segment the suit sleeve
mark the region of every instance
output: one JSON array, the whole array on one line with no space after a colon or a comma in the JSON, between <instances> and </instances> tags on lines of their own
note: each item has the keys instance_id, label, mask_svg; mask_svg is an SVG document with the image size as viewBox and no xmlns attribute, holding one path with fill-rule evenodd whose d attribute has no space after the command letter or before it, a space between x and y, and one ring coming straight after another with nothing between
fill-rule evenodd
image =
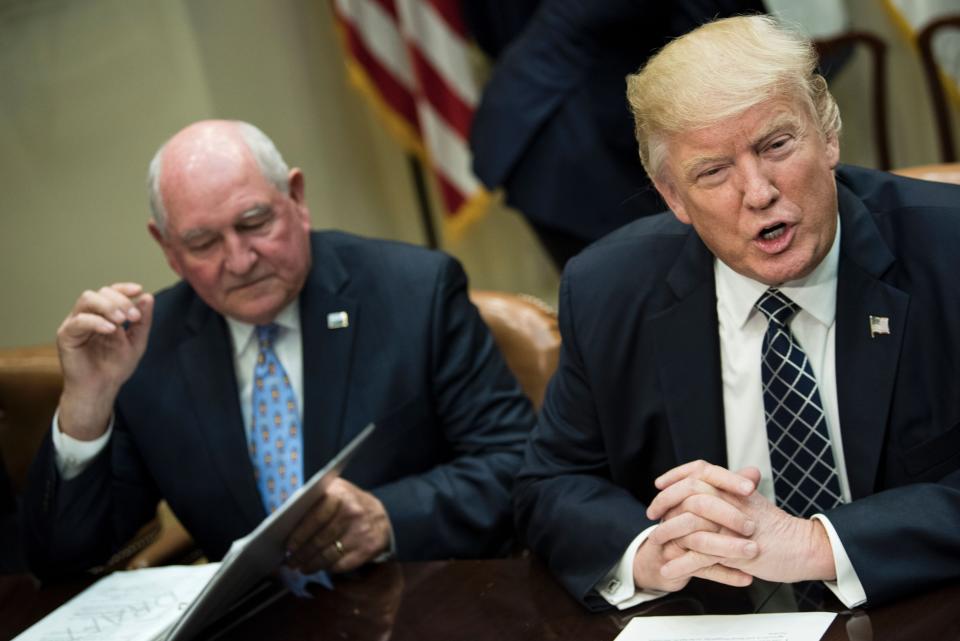
<instances>
[{"instance_id":1,"label":"suit sleeve","mask_svg":"<svg viewBox=\"0 0 960 641\"><path fill-rule=\"evenodd\" d=\"M448 453L447 460L420 474L409 476L372 490L390 514L399 558L405 560L452 557L479 557L505 553L513 534L510 499L514 478L521 461L523 444L534 422L532 407L506 366L484 322L466 295L466 276L457 262L447 259L437 274L430 315L429 358L431 404Z\"/></svg>"},{"instance_id":2,"label":"suit sleeve","mask_svg":"<svg viewBox=\"0 0 960 641\"><path fill-rule=\"evenodd\" d=\"M574 321L572 284L565 275L560 292L560 322L562 345L559 367L548 389L543 408L526 450L524 464L518 477L514 500L519 533L535 553L545 560L552 571L571 593L592 610L606 609L611 605L594 591L594 587L618 561L634 538L653 523L645 517L646 507L628 490L615 484L611 479L608 454L601 429L601 424L591 387L593 383L584 362Z\"/></svg>"},{"instance_id":3,"label":"suit sleeve","mask_svg":"<svg viewBox=\"0 0 960 641\"><path fill-rule=\"evenodd\" d=\"M29 566L36 575L43 578L79 572L107 561L153 515L160 496L145 471L142 461L118 415L110 442L79 476L65 481L57 470L51 434L47 433L31 469L21 511L23 545Z\"/></svg>"},{"instance_id":4,"label":"suit sleeve","mask_svg":"<svg viewBox=\"0 0 960 641\"><path fill-rule=\"evenodd\" d=\"M874 606L902 597L917 585L928 586L956 581L960 573L960 469L946 475L939 483L919 483L886 490L839 507L827 514L846 550L866 593L868 606ZM960 429L954 427L955 436L960 440Z\"/></svg>"}]
</instances>

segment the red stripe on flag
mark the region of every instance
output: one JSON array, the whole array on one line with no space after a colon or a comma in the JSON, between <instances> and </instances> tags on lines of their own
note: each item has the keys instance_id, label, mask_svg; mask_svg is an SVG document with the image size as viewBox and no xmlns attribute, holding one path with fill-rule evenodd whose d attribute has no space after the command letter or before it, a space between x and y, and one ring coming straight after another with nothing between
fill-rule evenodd
<instances>
[{"instance_id":1,"label":"red stripe on flag","mask_svg":"<svg viewBox=\"0 0 960 641\"><path fill-rule=\"evenodd\" d=\"M438 185L441 197L444 203L444 213L445 217L452 217L460 208L466 200L465 196L451 183L447 179L440 171L433 171Z\"/></svg>"},{"instance_id":2,"label":"red stripe on flag","mask_svg":"<svg viewBox=\"0 0 960 641\"><path fill-rule=\"evenodd\" d=\"M450 87L443 76L439 74L430 62L423 56L415 45L411 45L409 49L419 84L420 91L438 114L465 140L469 137L473 114L473 109L464 102Z\"/></svg>"},{"instance_id":3,"label":"red stripe on flag","mask_svg":"<svg viewBox=\"0 0 960 641\"><path fill-rule=\"evenodd\" d=\"M363 67L386 103L393 109L417 131L421 131L419 124L414 96L368 51L352 23L343 20L344 29L347 39L347 45L351 53L359 64Z\"/></svg>"},{"instance_id":4,"label":"red stripe on flag","mask_svg":"<svg viewBox=\"0 0 960 641\"><path fill-rule=\"evenodd\" d=\"M463 38L467 38L467 29L462 17L459 0L423 0L423 4L429 4L442 17L449 27Z\"/></svg>"}]
</instances>

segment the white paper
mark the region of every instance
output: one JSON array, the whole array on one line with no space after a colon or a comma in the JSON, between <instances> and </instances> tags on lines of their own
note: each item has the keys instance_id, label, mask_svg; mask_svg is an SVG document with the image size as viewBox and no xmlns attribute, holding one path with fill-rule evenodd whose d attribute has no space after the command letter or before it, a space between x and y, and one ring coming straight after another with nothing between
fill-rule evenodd
<instances>
[{"instance_id":1,"label":"white paper","mask_svg":"<svg viewBox=\"0 0 960 641\"><path fill-rule=\"evenodd\" d=\"M817 612L799 613L754 614L742 615L696 615L690 616L634 617L614 641L819 641L835 617L835 613Z\"/></svg>"},{"instance_id":2,"label":"white paper","mask_svg":"<svg viewBox=\"0 0 960 641\"><path fill-rule=\"evenodd\" d=\"M196 566L169 566L114 573L102 579L15 638L16 641L149 641L162 635L180 617L187 605L202 591L219 567L219 562Z\"/></svg>"},{"instance_id":3,"label":"white paper","mask_svg":"<svg viewBox=\"0 0 960 641\"><path fill-rule=\"evenodd\" d=\"M293 529L345 467L353 455L375 429L371 423L281 506L248 535L234 541L221 562L198 566L173 566L114 573L102 579L17 637L14 641L121 641L188 640L227 611L236 601L283 563L286 540Z\"/></svg>"},{"instance_id":4,"label":"white paper","mask_svg":"<svg viewBox=\"0 0 960 641\"><path fill-rule=\"evenodd\" d=\"M182 641L191 639L205 626L216 620L239 598L258 582L282 565L285 559L286 541L292 531L311 507L321 499L330 483L339 475L354 454L375 429L372 422L358 434L332 459L273 513L268 516L248 535L234 541L221 563L220 569L205 588L189 606L165 639L169 641Z\"/></svg>"}]
</instances>

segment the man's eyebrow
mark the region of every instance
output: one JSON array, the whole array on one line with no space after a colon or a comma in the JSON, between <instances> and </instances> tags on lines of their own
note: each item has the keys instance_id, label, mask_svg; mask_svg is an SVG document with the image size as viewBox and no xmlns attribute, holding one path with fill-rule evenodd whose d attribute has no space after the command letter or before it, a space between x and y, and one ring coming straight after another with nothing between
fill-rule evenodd
<instances>
[{"instance_id":1,"label":"man's eyebrow","mask_svg":"<svg viewBox=\"0 0 960 641\"><path fill-rule=\"evenodd\" d=\"M681 163L681 172L685 179L694 179L703 167L716 163L725 161L728 156L702 156L693 158Z\"/></svg>"},{"instance_id":2,"label":"man's eyebrow","mask_svg":"<svg viewBox=\"0 0 960 641\"><path fill-rule=\"evenodd\" d=\"M754 139L753 146L759 145L773 136L782 133L788 132L795 133L802 132L803 128L800 119L791 113L786 113L776 116Z\"/></svg>"},{"instance_id":3,"label":"man's eyebrow","mask_svg":"<svg viewBox=\"0 0 960 641\"><path fill-rule=\"evenodd\" d=\"M258 203L249 209L241 213L237 218L236 222L241 223L248 219L271 213L272 211L272 206L268 203Z\"/></svg>"},{"instance_id":4,"label":"man's eyebrow","mask_svg":"<svg viewBox=\"0 0 960 641\"><path fill-rule=\"evenodd\" d=\"M214 232L205 228L197 228L188 230L181 235L181 242L185 243L189 243L203 237L212 236Z\"/></svg>"}]
</instances>

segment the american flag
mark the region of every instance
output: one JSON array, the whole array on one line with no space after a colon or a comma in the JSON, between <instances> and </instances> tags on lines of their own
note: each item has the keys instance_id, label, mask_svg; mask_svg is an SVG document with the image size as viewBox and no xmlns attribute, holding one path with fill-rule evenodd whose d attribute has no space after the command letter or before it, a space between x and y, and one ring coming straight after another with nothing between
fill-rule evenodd
<instances>
[{"instance_id":1,"label":"american flag","mask_svg":"<svg viewBox=\"0 0 960 641\"><path fill-rule=\"evenodd\" d=\"M489 196L472 172L468 140L470 127L480 91L470 59L470 46L458 0L333 0L333 6L345 51L348 74L352 83L369 98L388 127L408 150L418 155L431 170L443 202L447 230L454 234L483 213L489 201Z\"/></svg>"}]
</instances>

